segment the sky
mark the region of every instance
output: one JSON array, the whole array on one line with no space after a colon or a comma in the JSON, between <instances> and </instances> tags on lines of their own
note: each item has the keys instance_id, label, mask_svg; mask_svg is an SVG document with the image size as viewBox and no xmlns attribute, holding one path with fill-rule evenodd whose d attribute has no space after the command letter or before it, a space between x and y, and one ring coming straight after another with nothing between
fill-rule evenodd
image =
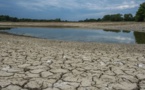
<instances>
[{"instance_id":1,"label":"sky","mask_svg":"<svg viewBox=\"0 0 145 90\"><path fill-rule=\"evenodd\" d=\"M114 14L119 13L123 14L128 13L132 13L134 16L138 9L140 4L144 2L145 2L145 0L0 0L0 15L7 15L20 18L24 18L41 19L51 19L60 18L63 20L72 20L70 21L82 20L88 18L96 18L94 19L101 18L107 14Z\"/></svg>"}]
</instances>

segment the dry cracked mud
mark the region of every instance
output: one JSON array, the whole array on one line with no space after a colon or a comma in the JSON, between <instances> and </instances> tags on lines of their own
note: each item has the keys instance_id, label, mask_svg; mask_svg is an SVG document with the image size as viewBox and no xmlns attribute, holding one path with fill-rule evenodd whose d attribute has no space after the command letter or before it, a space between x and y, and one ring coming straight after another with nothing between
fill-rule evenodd
<instances>
[{"instance_id":1,"label":"dry cracked mud","mask_svg":"<svg viewBox=\"0 0 145 90\"><path fill-rule=\"evenodd\" d=\"M145 90L145 45L126 45L112 44L86 43L70 42L56 41L46 40L34 38L17 36L10 35L0 34L0 90Z\"/></svg>"}]
</instances>

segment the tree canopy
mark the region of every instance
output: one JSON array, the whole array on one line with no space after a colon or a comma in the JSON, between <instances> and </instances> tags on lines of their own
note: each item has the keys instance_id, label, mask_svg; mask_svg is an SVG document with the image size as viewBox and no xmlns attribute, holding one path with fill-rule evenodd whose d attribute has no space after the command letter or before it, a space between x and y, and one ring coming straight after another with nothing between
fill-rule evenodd
<instances>
[{"instance_id":1,"label":"tree canopy","mask_svg":"<svg viewBox=\"0 0 145 90\"><path fill-rule=\"evenodd\" d=\"M0 15L0 21L4 22L11 21L11 22L64 22L64 21L61 20L60 18L56 18L56 19L49 19L48 21L47 19L28 19L28 18L21 18L20 19L15 17L11 17L7 15ZM66 22L66 21L65 22Z\"/></svg>"},{"instance_id":2,"label":"tree canopy","mask_svg":"<svg viewBox=\"0 0 145 90\"><path fill-rule=\"evenodd\" d=\"M137 21L145 21L145 2L141 4L140 5L140 6L136 14L135 19Z\"/></svg>"},{"instance_id":3,"label":"tree canopy","mask_svg":"<svg viewBox=\"0 0 145 90\"><path fill-rule=\"evenodd\" d=\"M122 14L114 14L110 15L105 15L102 19L102 21L123 21L123 17L124 18Z\"/></svg>"},{"instance_id":4,"label":"tree canopy","mask_svg":"<svg viewBox=\"0 0 145 90\"><path fill-rule=\"evenodd\" d=\"M134 18L132 14L124 14L124 21L134 21Z\"/></svg>"}]
</instances>

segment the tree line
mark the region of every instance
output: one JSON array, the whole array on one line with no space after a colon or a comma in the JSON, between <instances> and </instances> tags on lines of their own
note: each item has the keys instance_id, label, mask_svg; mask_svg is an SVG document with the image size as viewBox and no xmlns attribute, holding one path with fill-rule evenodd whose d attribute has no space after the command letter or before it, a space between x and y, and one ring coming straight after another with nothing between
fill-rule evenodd
<instances>
[{"instance_id":1,"label":"tree line","mask_svg":"<svg viewBox=\"0 0 145 90\"><path fill-rule=\"evenodd\" d=\"M0 15L0 21L5 22L9 21L14 22L65 22L63 21L59 18L46 20L47 19L34 19L24 18L20 18L20 19L16 17L11 17L7 15Z\"/></svg>"},{"instance_id":2,"label":"tree line","mask_svg":"<svg viewBox=\"0 0 145 90\"><path fill-rule=\"evenodd\" d=\"M102 18L96 19L88 19L78 21L80 22L92 22L107 21L135 21L135 16L134 18L132 14L124 14L124 16L121 14L113 14L111 15L103 15L105 16L101 19ZM62 20L58 18L56 19L52 19L48 20L44 19L30 19L24 18L20 19L15 17L11 17L7 15L0 15L0 21L7 22L5 21L19 22L69 22L65 20L65 21Z\"/></svg>"},{"instance_id":3,"label":"tree line","mask_svg":"<svg viewBox=\"0 0 145 90\"><path fill-rule=\"evenodd\" d=\"M102 17L104 18L92 19L88 19L78 21L80 22L92 22L107 21L139 21L137 22L141 21L145 21L145 2L141 4L140 5L140 6L137 12L136 11L136 15L134 17L131 13L125 14L123 15L119 13L117 14L112 14L110 15L111 14L105 15Z\"/></svg>"},{"instance_id":4,"label":"tree line","mask_svg":"<svg viewBox=\"0 0 145 90\"><path fill-rule=\"evenodd\" d=\"M117 14L112 14L104 15L103 18L93 19L95 18L90 19L80 20L77 22L93 22L108 21L145 21L145 2L141 4L140 5L140 6L137 12L136 11L136 15L134 17L131 13L125 14L123 15L119 13ZM48 20L44 19L32 19L22 18L20 19L15 17L11 17L7 15L0 15L0 21L7 22L5 21L20 22L71 22L66 20L65 21L60 19L61 18L52 19Z\"/></svg>"},{"instance_id":5,"label":"tree line","mask_svg":"<svg viewBox=\"0 0 145 90\"><path fill-rule=\"evenodd\" d=\"M131 14L123 14L125 15L119 14L112 14L110 15L104 15L103 18L93 19L88 19L78 21L80 22L93 22L106 21L135 21L135 17Z\"/></svg>"}]
</instances>

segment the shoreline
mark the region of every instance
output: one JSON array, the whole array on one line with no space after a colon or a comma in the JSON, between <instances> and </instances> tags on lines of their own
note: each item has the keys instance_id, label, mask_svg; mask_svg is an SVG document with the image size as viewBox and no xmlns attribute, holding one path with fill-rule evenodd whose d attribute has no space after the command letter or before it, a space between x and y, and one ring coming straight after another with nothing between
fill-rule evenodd
<instances>
[{"instance_id":1,"label":"shoreline","mask_svg":"<svg viewBox=\"0 0 145 90\"><path fill-rule=\"evenodd\" d=\"M60 27L64 28L62 27L71 28L84 28L99 29L106 29L117 30L121 30L134 31L145 32L145 22L0 22L0 27Z\"/></svg>"},{"instance_id":2,"label":"shoreline","mask_svg":"<svg viewBox=\"0 0 145 90\"><path fill-rule=\"evenodd\" d=\"M139 52L145 52L145 44L134 44L136 43L132 44L118 43L111 43L95 42L84 42L72 41L68 41L58 40L48 39L36 37L24 35L20 35L8 33L0 33L0 39L2 40L3 37L5 41L5 39L6 37L11 38L9 37L14 38L15 38L16 42L18 40L20 40L20 38L24 39L24 43L27 38L29 42L33 41L34 40L39 42L40 40L40 42L43 41L42 43L45 44L45 43L43 42L47 42L46 44L48 44L50 43L54 45L55 46L59 46L59 44L63 44L62 43L67 46L70 47L74 47L72 48L78 47L84 49L86 49L91 50L96 47L94 46L100 45L100 49L99 47L98 49L106 51L104 50L109 50L111 49L111 45L112 46L122 47L123 50L124 48L127 49L127 47L129 52L130 52L134 51L132 52L138 52L139 49ZM10 41L12 40L12 44L14 40L15 39L9 39L11 40L7 40ZM106 48L109 47L108 49ZM135 49L136 47L136 51Z\"/></svg>"},{"instance_id":3,"label":"shoreline","mask_svg":"<svg viewBox=\"0 0 145 90\"><path fill-rule=\"evenodd\" d=\"M96 44L109 45L126 46L128 47L133 46L144 46L145 44L139 44L133 43L135 44L121 43L112 43L98 42L86 42L72 41L68 41L58 40L48 39L36 37L24 35L21 35L9 33L5 32L7 33L3 32L0 32L0 36L1 34L0 38L2 39L4 35L5 39L6 37L10 38L8 37L14 37L17 41L17 39L20 40L17 38L30 39L30 41L34 39L34 40L38 41L36 40L41 41L45 41L49 43L49 42L53 42L51 43L55 42L56 43L57 42L58 43L62 42L60 43L70 43L70 45L74 45L77 46L77 44L80 45L85 45L85 44L89 46L98 45Z\"/></svg>"}]
</instances>

